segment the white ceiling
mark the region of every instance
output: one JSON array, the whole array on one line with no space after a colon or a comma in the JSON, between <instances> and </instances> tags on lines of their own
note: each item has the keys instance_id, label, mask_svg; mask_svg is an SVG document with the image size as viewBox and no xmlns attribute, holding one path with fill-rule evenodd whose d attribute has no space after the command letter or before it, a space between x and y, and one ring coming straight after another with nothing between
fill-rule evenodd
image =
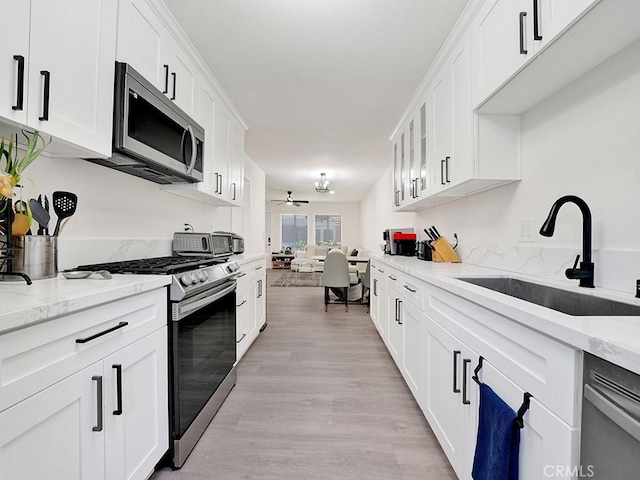
<instances>
[{"instance_id":1,"label":"white ceiling","mask_svg":"<svg viewBox=\"0 0 640 480\"><path fill-rule=\"evenodd\" d=\"M391 163L389 135L465 4L466 0L190 0L164 0L250 126L246 136L246 152L266 174L267 199L284 199L288 190L293 190L293 198L314 201L360 201ZM326 173L335 195L315 193L313 184L322 172Z\"/></svg>"}]
</instances>

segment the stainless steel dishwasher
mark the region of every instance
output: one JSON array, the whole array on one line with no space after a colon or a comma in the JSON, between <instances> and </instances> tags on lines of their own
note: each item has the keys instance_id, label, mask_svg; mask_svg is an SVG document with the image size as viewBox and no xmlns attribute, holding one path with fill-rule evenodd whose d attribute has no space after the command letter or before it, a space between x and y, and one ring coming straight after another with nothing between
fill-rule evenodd
<instances>
[{"instance_id":1,"label":"stainless steel dishwasher","mask_svg":"<svg viewBox=\"0 0 640 480\"><path fill-rule=\"evenodd\" d=\"M640 376L595 356L584 353L584 375L581 444L580 477L607 480L638 478L640 470Z\"/></svg>"}]
</instances>

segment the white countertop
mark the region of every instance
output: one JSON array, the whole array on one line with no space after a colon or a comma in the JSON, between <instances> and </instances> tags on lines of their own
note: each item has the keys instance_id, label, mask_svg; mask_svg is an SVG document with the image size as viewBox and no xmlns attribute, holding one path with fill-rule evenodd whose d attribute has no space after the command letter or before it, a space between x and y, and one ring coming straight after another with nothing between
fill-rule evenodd
<instances>
[{"instance_id":1,"label":"white countertop","mask_svg":"<svg viewBox=\"0 0 640 480\"><path fill-rule=\"evenodd\" d=\"M597 296L640 306L640 300L630 294L599 288L589 289L578 286L577 281L561 278L554 280L507 271L465 264L439 263L419 260L414 257L379 255L372 258L429 283L505 316L541 333L579 349L588 352L640 374L640 316L572 316L459 280L455 277L490 276L509 276L585 295Z\"/></svg>"},{"instance_id":2,"label":"white countertop","mask_svg":"<svg viewBox=\"0 0 640 480\"><path fill-rule=\"evenodd\" d=\"M40 322L54 319L59 316L162 287L171 284L171 277L160 275L113 275L111 279L105 279L96 274L86 279L66 279L60 273L56 278L33 281L32 285L27 285L24 281L8 282L0 282L0 334Z\"/></svg>"}]
</instances>

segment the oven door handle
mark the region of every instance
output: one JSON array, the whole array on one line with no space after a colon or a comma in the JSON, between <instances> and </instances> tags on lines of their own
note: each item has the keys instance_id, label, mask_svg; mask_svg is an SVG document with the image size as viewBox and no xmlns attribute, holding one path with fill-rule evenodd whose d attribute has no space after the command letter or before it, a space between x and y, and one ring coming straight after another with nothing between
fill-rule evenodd
<instances>
[{"instance_id":1,"label":"oven door handle","mask_svg":"<svg viewBox=\"0 0 640 480\"><path fill-rule=\"evenodd\" d=\"M215 302L225 296L229 293L235 290L237 286L235 280L232 285L204 298L192 301L185 301L178 305L177 312L177 316L176 320L178 321L182 319L186 316L210 304Z\"/></svg>"},{"instance_id":2,"label":"oven door handle","mask_svg":"<svg viewBox=\"0 0 640 480\"><path fill-rule=\"evenodd\" d=\"M589 385L584 385L584 398L591 403L603 414L638 441L640 441L640 423L612 401L602 392L595 389Z\"/></svg>"}]
</instances>

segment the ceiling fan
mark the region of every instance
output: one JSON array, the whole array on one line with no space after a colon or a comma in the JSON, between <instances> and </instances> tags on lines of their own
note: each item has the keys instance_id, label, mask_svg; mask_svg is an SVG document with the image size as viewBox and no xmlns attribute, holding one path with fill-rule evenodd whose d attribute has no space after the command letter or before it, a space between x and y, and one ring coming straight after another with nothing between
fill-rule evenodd
<instances>
[{"instance_id":1,"label":"ceiling fan","mask_svg":"<svg viewBox=\"0 0 640 480\"><path fill-rule=\"evenodd\" d=\"M291 195L292 195L292 191L287 191L288 197L284 200L270 200L276 202L281 202L277 204L279 205L283 204L292 205L298 207L303 203L307 204L310 202L307 200L294 200Z\"/></svg>"}]
</instances>

